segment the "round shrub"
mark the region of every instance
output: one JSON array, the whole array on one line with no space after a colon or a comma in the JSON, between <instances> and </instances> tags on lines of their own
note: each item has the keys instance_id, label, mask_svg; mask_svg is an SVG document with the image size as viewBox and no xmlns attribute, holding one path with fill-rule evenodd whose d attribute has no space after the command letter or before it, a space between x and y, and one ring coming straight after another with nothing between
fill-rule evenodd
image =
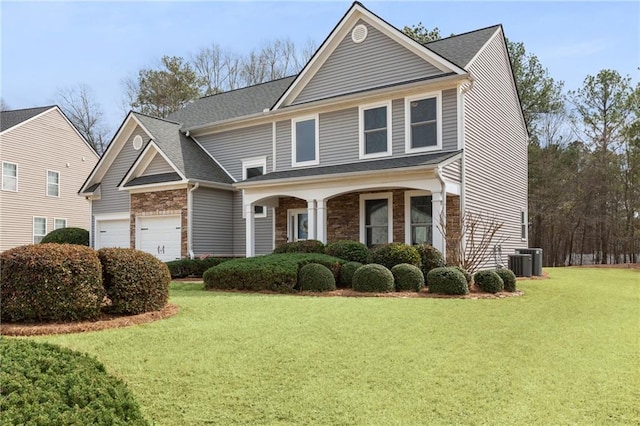
<instances>
[{"instance_id":1,"label":"round shrub","mask_svg":"<svg viewBox=\"0 0 640 426\"><path fill-rule=\"evenodd\" d=\"M394 291L394 277L390 270L382 265L373 263L371 264L363 265L355 271L352 281L352 289L359 292L390 292Z\"/></svg>"},{"instance_id":2,"label":"round shrub","mask_svg":"<svg viewBox=\"0 0 640 426\"><path fill-rule=\"evenodd\" d=\"M314 263L310 263L303 266L300 270L298 276L299 287L301 291L309 291L316 292L331 291L336 289L336 282L333 273L328 268L323 265Z\"/></svg>"},{"instance_id":3,"label":"round shrub","mask_svg":"<svg viewBox=\"0 0 640 426\"><path fill-rule=\"evenodd\" d=\"M467 272L467 270L460 266L455 266L454 268L460 271L464 276L466 280L468 285L470 285L472 280L472 276L471 274Z\"/></svg>"},{"instance_id":4,"label":"round shrub","mask_svg":"<svg viewBox=\"0 0 640 426\"><path fill-rule=\"evenodd\" d=\"M401 243L390 243L375 246L370 251L370 259L372 263L376 263L384 266L389 269L396 265L404 263L411 264L420 268L421 263L420 256L415 247Z\"/></svg>"},{"instance_id":5,"label":"round shrub","mask_svg":"<svg viewBox=\"0 0 640 426\"><path fill-rule=\"evenodd\" d=\"M501 277L494 271L480 271L475 273L474 279L475 284L481 291L491 293L496 293L504 290L504 283Z\"/></svg>"},{"instance_id":6,"label":"round shrub","mask_svg":"<svg viewBox=\"0 0 640 426\"><path fill-rule=\"evenodd\" d=\"M104 366L93 357L51 344L23 340L0 338L0 357L2 364L0 371L0 383L2 383L2 397L0 401L2 424L19 425L147 425L139 406L127 386L120 380L107 374Z\"/></svg>"},{"instance_id":7,"label":"round shrub","mask_svg":"<svg viewBox=\"0 0 640 426\"><path fill-rule=\"evenodd\" d=\"M495 270L499 277L503 280L504 287L504 291L511 292L516 292L516 277L514 273L510 270L505 268Z\"/></svg>"},{"instance_id":8,"label":"round shrub","mask_svg":"<svg viewBox=\"0 0 640 426\"><path fill-rule=\"evenodd\" d=\"M325 253L325 247L323 243L317 240L302 240L300 241L285 243L279 246L274 249L273 253Z\"/></svg>"},{"instance_id":9,"label":"round shrub","mask_svg":"<svg viewBox=\"0 0 640 426\"><path fill-rule=\"evenodd\" d=\"M332 256L352 262L358 262L362 264L367 263L369 255L369 250L366 245L356 241L348 240L340 240L326 246L325 253Z\"/></svg>"},{"instance_id":10,"label":"round shrub","mask_svg":"<svg viewBox=\"0 0 640 426\"><path fill-rule=\"evenodd\" d=\"M68 228L62 228L52 231L42 238L41 243L75 244L80 245L89 246L89 231L79 228L70 227Z\"/></svg>"},{"instance_id":11,"label":"round shrub","mask_svg":"<svg viewBox=\"0 0 640 426\"><path fill-rule=\"evenodd\" d=\"M0 314L2 321L15 322L73 321L95 319L99 317L105 293L102 282L102 272L100 262L95 251L82 245L49 243L21 246L8 250L0 254L1 275L0 286Z\"/></svg>"},{"instance_id":12,"label":"round shrub","mask_svg":"<svg viewBox=\"0 0 640 426\"><path fill-rule=\"evenodd\" d=\"M103 270L103 282L107 295L111 301L111 305L107 308L108 312L130 315L159 310L165 306L168 300L168 289L171 278L168 267L164 263L148 253L133 249L117 248L104 248L97 251Z\"/></svg>"},{"instance_id":13,"label":"round shrub","mask_svg":"<svg viewBox=\"0 0 640 426\"><path fill-rule=\"evenodd\" d=\"M469 288L466 280L463 274L458 269L450 267L438 267L429 271L427 280L428 282L428 291L432 293L454 295L463 295L469 293Z\"/></svg>"},{"instance_id":14,"label":"round shrub","mask_svg":"<svg viewBox=\"0 0 640 426\"><path fill-rule=\"evenodd\" d=\"M435 268L444 267L445 263L444 258L441 252L431 245L426 243L424 244L416 245L415 247L420 257L421 261L421 269L425 278L427 285L428 283L428 272Z\"/></svg>"},{"instance_id":15,"label":"round shrub","mask_svg":"<svg viewBox=\"0 0 640 426\"><path fill-rule=\"evenodd\" d=\"M393 267L391 271L394 277L395 287L396 291L412 291L419 292L424 286L424 277L422 271L416 266L408 264L400 264Z\"/></svg>"},{"instance_id":16,"label":"round shrub","mask_svg":"<svg viewBox=\"0 0 640 426\"><path fill-rule=\"evenodd\" d=\"M352 287L352 282L353 276L357 269L364 265L359 262L355 262L351 261L353 262L348 262L342 266L340 273L339 280L340 287Z\"/></svg>"}]
</instances>

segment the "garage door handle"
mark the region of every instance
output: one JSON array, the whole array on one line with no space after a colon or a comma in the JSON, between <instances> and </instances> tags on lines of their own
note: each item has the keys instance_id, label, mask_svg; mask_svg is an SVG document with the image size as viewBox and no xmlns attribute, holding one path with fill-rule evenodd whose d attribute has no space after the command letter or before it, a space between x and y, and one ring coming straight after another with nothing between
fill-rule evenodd
<instances>
[{"instance_id":1,"label":"garage door handle","mask_svg":"<svg viewBox=\"0 0 640 426\"><path fill-rule=\"evenodd\" d=\"M105 230L101 230L100 233L106 233L106 231Z\"/></svg>"},{"instance_id":2,"label":"garage door handle","mask_svg":"<svg viewBox=\"0 0 640 426\"><path fill-rule=\"evenodd\" d=\"M141 230L148 230L148 228L141 228Z\"/></svg>"}]
</instances>

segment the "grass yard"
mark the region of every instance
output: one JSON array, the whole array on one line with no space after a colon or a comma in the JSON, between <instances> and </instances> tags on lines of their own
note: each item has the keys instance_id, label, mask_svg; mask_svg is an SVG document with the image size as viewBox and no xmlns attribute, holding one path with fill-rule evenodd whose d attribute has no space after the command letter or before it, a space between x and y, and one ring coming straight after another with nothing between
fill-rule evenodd
<instances>
[{"instance_id":1,"label":"grass yard","mask_svg":"<svg viewBox=\"0 0 640 426\"><path fill-rule=\"evenodd\" d=\"M170 301L182 307L177 317L146 325L90 333L37 338L96 355L111 373L123 378L137 397L146 416L159 425L238 424L640 424L640 275L639 270L566 268L549 270L551 279L517 283L526 292L523 297L477 300L413 298L336 298L206 292L195 284L173 284Z\"/></svg>"}]
</instances>

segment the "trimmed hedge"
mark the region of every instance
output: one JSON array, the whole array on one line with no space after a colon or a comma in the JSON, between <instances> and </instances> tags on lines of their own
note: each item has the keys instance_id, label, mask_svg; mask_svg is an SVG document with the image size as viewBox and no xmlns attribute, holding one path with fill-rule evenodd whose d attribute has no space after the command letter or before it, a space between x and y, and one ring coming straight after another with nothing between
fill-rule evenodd
<instances>
[{"instance_id":1,"label":"trimmed hedge","mask_svg":"<svg viewBox=\"0 0 640 426\"><path fill-rule=\"evenodd\" d=\"M120 380L107 374L104 366L93 357L51 344L23 340L0 338L0 357L2 364L0 371L0 382L2 386L2 398L0 398L0 416L4 425L148 425L138 404L125 384Z\"/></svg>"},{"instance_id":2,"label":"trimmed hedge","mask_svg":"<svg viewBox=\"0 0 640 426\"><path fill-rule=\"evenodd\" d=\"M89 231L79 228L70 227L68 228L62 228L52 231L43 237L40 243L50 243L73 244L89 246Z\"/></svg>"},{"instance_id":3,"label":"trimmed hedge","mask_svg":"<svg viewBox=\"0 0 640 426\"><path fill-rule=\"evenodd\" d=\"M466 280L463 274L457 269L453 267L439 267L431 270L428 274L428 292L432 293L454 295L464 295L469 293L469 288Z\"/></svg>"},{"instance_id":4,"label":"trimmed hedge","mask_svg":"<svg viewBox=\"0 0 640 426\"><path fill-rule=\"evenodd\" d=\"M368 262L369 256L369 250L367 246L357 241L349 240L340 240L327 245L325 249L325 253L332 256L352 262L357 262L364 264Z\"/></svg>"},{"instance_id":5,"label":"trimmed hedge","mask_svg":"<svg viewBox=\"0 0 640 426\"><path fill-rule=\"evenodd\" d=\"M419 292L424 286L424 277L422 271L416 266L408 264L400 264L393 267L391 271L394 277L395 287L395 291L412 291Z\"/></svg>"},{"instance_id":6,"label":"trimmed hedge","mask_svg":"<svg viewBox=\"0 0 640 426\"><path fill-rule=\"evenodd\" d=\"M467 272L467 270L460 266L454 266L454 268L460 271L464 276L466 280L468 285L470 285L473 277L472 276L471 274Z\"/></svg>"},{"instance_id":7,"label":"trimmed hedge","mask_svg":"<svg viewBox=\"0 0 640 426\"><path fill-rule=\"evenodd\" d=\"M474 282L477 287L482 291L490 293L496 293L504 290L504 283L502 279L495 271L486 270L484 271L480 271L475 273L474 278Z\"/></svg>"},{"instance_id":8,"label":"trimmed hedge","mask_svg":"<svg viewBox=\"0 0 640 426\"><path fill-rule=\"evenodd\" d=\"M421 244L415 246L421 260L421 265L420 267L423 273L425 280L428 286L428 272L433 269L445 266L445 262L442 253L430 244Z\"/></svg>"},{"instance_id":9,"label":"trimmed hedge","mask_svg":"<svg viewBox=\"0 0 640 426\"><path fill-rule=\"evenodd\" d=\"M352 286L352 282L353 276L357 269L364 265L359 262L352 262L354 261L346 263L341 267L339 279L338 284L339 282L340 287L346 288L350 288Z\"/></svg>"},{"instance_id":10,"label":"trimmed hedge","mask_svg":"<svg viewBox=\"0 0 640 426\"><path fill-rule=\"evenodd\" d=\"M511 292L516 292L516 277L514 273L510 270L505 268L494 270L503 281L504 287L504 291Z\"/></svg>"},{"instance_id":11,"label":"trimmed hedge","mask_svg":"<svg viewBox=\"0 0 640 426\"><path fill-rule=\"evenodd\" d=\"M384 266L379 264L368 264L362 266L356 270L353 276L352 285L353 290L360 292L390 292L394 291L394 277L390 270Z\"/></svg>"},{"instance_id":12,"label":"trimmed hedge","mask_svg":"<svg viewBox=\"0 0 640 426\"><path fill-rule=\"evenodd\" d=\"M285 243L275 248L273 252L274 254L289 253L325 253L325 247L323 243L317 240L302 240L300 241Z\"/></svg>"},{"instance_id":13,"label":"trimmed hedge","mask_svg":"<svg viewBox=\"0 0 640 426\"><path fill-rule=\"evenodd\" d=\"M310 263L301 267L298 275L299 291L308 291L317 292L332 291L336 289L336 281L334 275L326 266L315 263Z\"/></svg>"},{"instance_id":14,"label":"trimmed hedge","mask_svg":"<svg viewBox=\"0 0 640 426\"><path fill-rule=\"evenodd\" d=\"M210 289L262 291L266 290L287 293L293 292L298 282L298 272L301 267L309 263L318 263L329 268L335 277L339 276L341 265L347 262L324 254L312 253L290 253L284 254L280 253L249 258L240 258L227 261L213 268L208 269L203 276L205 288Z\"/></svg>"},{"instance_id":15,"label":"trimmed hedge","mask_svg":"<svg viewBox=\"0 0 640 426\"><path fill-rule=\"evenodd\" d=\"M107 295L111 301L111 305L107 307L107 311L114 313L128 315L160 310L167 304L169 284L171 277L167 266L151 254L134 249L120 248L104 248L97 251L103 270L103 282Z\"/></svg>"},{"instance_id":16,"label":"trimmed hedge","mask_svg":"<svg viewBox=\"0 0 640 426\"><path fill-rule=\"evenodd\" d=\"M0 313L2 321L13 322L25 321L30 322L89 320L98 318L105 294L102 281L102 271L99 259L94 250L80 245L47 243L16 247L0 254L1 275L0 286Z\"/></svg>"},{"instance_id":17,"label":"trimmed hedge","mask_svg":"<svg viewBox=\"0 0 640 426\"><path fill-rule=\"evenodd\" d=\"M198 258L190 259L183 259L166 262L168 268L172 279L177 278L196 277L201 278L205 271L210 268L216 266L225 261L229 260L230 258L207 257L202 259Z\"/></svg>"},{"instance_id":18,"label":"trimmed hedge","mask_svg":"<svg viewBox=\"0 0 640 426\"><path fill-rule=\"evenodd\" d=\"M399 264L405 263L420 267L421 265L421 260L418 252L414 246L401 243L391 243L374 246L370 251L370 262L382 265L389 269Z\"/></svg>"}]
</instances>

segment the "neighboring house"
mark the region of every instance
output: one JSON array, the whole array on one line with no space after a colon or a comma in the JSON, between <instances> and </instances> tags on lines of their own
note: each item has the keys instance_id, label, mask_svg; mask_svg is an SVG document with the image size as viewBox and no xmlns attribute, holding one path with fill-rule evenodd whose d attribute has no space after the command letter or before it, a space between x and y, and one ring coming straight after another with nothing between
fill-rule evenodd
<instances>
[{"instance_id":1,"label":"neighboring house","mask_svg":"<svg viewBox=\"0 0 640 426\"><path fill-rule=\"evenodd\" d=\"M17 246L39 242L46 234L56 229L66 227L77 227L88 229L90 225L90 204L77 196L77 191L98 161L98 156L56 105L36 108L4 111L0 112L0 160L2 169L0 199L0 252Z\"/></svg>"},{"instance_id":2,"label":"neighboring house","mask_svg":"<svg viewBox=\"0 0 640 426\"><path fill-rule=\"evenodd\" d=\"M513 248L527 246L527 135L501 26L490 27L421 45L355 2L298 75L199 99L164 120L130 112L104 155L79 193L92 200L93 240L95 247L115 245L144 249L165 260L196 255L249 256L268 253L280 243L303 239L317 239L328 243L342 239L358 240L370 245L389 242L430 243L445 252L446 244L439 223L446 221L448 230L460 229L461 211L483 212L503 222L502 262Z\"/></svg>"}]
</instances>

